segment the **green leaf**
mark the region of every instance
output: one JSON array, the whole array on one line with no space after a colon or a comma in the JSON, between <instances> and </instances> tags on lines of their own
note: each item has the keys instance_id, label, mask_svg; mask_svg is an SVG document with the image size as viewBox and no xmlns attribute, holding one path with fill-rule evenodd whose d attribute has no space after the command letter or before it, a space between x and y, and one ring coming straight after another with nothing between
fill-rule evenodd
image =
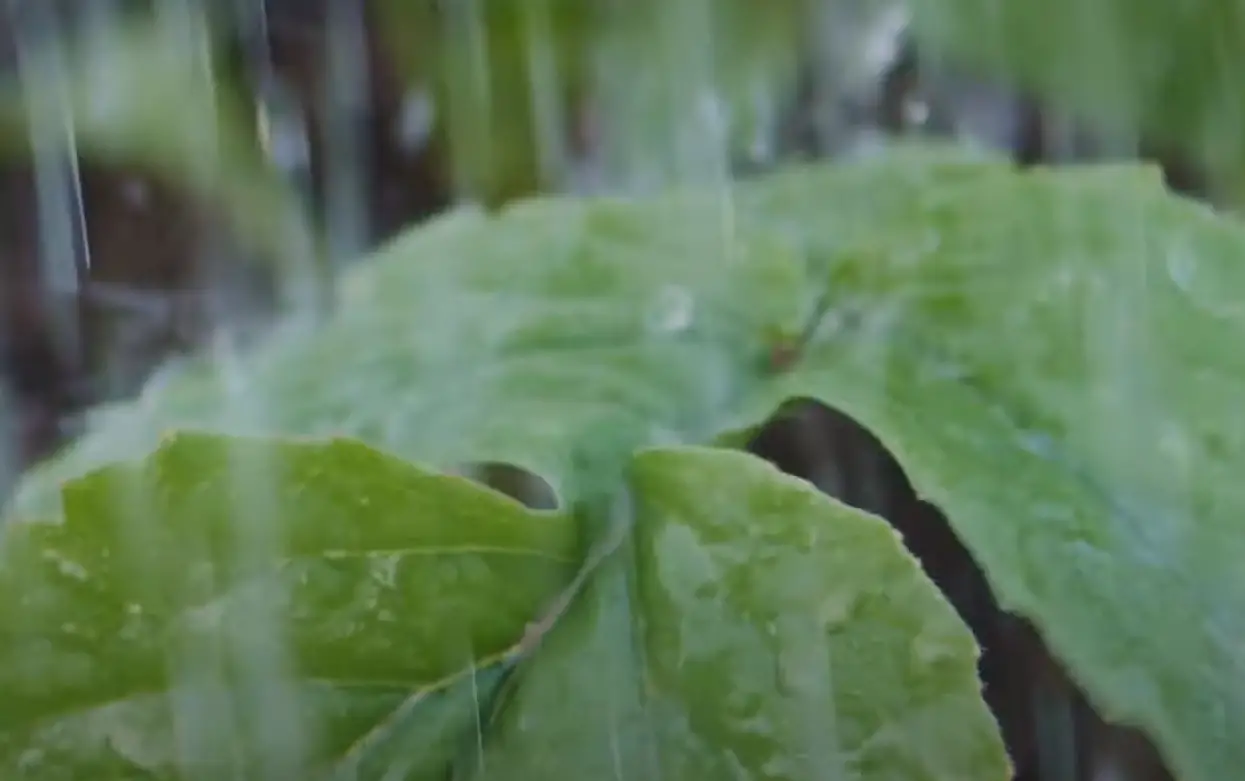
<instances>
[{"instance_id":1,"label":"green leaf","mask_svg":"<svg viewBox=\"0 0 1245 781\"><path fill-rule=\"evenodd\" d=\"M99 411L93 431L29 481L14 502L17 514L55 515L59 481L100 464L148 453L166 430L190 427L244 433L298 436L352 436L416 461L447 469L482 462L511 462L545 478L567 506L612 489L633 449L654 441L710 438L735 400L758 381L751 368L760 361L766 334L778 326L794 330L812 305L812 292L804 293L805 259L774 237L727 242L714 226L721 209L691 193L687 197L650 203L541 200L518 205L494 221L474 212L459 212L401 238L341 281L339 316L315 335L279 333L253 352L205 356L154 382L142 399ZM726 253L734 258L728 265L704 261Z\"/></svg>"},{"instance_id":2,"label":"green leaf","mask_svg":"<svg viewBox=\"0 0 1245 781\"><path fill-rule=\"evenodd\" d=\"M555 631L527 669L486 754L486 779L762 777L772 779L1009 778L1008 762L992 718L980 698L974 639L885 522L849 508L749 455L721 450L685 447L645 451L637 457L630 478L636 518L635 541L604 568L593 589Z\"/></svg>"},{"instance_id":3,"label":"green leaf","mask_svg":"<svg viewBox=\"0 0 1245 781\"><path fill-rule=\"evenodd\" d=\"M1237 476L1245 459L1245 424L1235 412L1245 370L1242 357L1245 234L1237 223L1164 193L1157 170L1123 166L1022 173L960 154L910 149L891 159L795 170L724 191L687 190L648 200L531 200L491 218L463 210L399 239L343 279L341 312L317 334L278 334L251 353L207 356L171 372L135 402L103 411L88 435L24 479L9 515L57 516L59 483L112 460L144 457L166 430L190 427L281 436L351 436L403 457L443 468L478 462L511 462L545 477L567 507L614 492L634 450L655 444L736 442L791 397L817 397L859 419L896 453L920 492L942 507L1007 606L1032 619L1105 713L1149 731L1180 778L1217 781L1245 765L1245 679L1238 675L1245 638L1243 491Z\"/></svg>"},{"instance_id":4,"label":"green leaf","mask_svg":"<svg viewBox=\"0 0 1245 781\"><path fill-rule=\"evenodd\" d=\"M436 734L459 735L476 723L478 698L488 694L513 647L575 573L579 552L577 526L567 514L529 511L510 499L459 478L430 473L353 441L285 442L184 433L167 438L147 460L98 470L66 485L62 522L16 522L7 529L0 562L0 768L3 777L132 779L301 777L349 767L361 778L381 778L397 752L411 763L409 744L431 729L410 778L438 778L453 758L454 745Z\"/></svg>"},{"instance_id":5,"label":"green leaf","mask_svg":"<svg viewBox=\"0 0 1245 781\"><path fill-rule=\"evenodd\" d=\"M914 29L919 39L932 50L977 66L995 76L1011 79L1133 138L1140 132L1150 133L1194 154L1214 170L1227 166L1239 178L1245 159L1245 113L1238 82L1244 61L1237 43L1245 21L1245 5L1238 0L1198 0L1181 2L1117 0L1082 2L1076 0L912 0Z\"/></svg>"},{"instance_id":6,"label":"green leaf","mask_svg":"<svg viewBox=\"0 0 1245 781\"><path fill-rule=\"evenodd\" d=\"M1236 412L1245 367L1236 348L1245 313L1236 303L1245 287L1243 230L1201 206L1169 196L1127 171L1108 168L1066 173L1044 171L995 183L947 185L922 194L900 224L929 226L928 241L904 253L873 254L868 269L849 262L834 270L842 286L828 308L856 307L855 332L815 340L793 372L756 405L757 414L791 395L820 398L860 420L898 457L921 495L940 506L985 569L1004 606L1036 620L1046 638L1109 718L1140 726L1154 736L1178 778L1210 780L1230 775L1245 759L1237 736L1245 727L1245 688L1238 683L1245 637L1245 587L1239 563L1245 555L1244 494L1236 477L1245 454L1245 427ZM775 215L804 198L791 191L766 203ZM888 217L866 229L884 233ZM835 224L817 232L831 240Z\"/></svg>"},{"instance_id":7,"label":"green leaf","mask_svg":"<svg viewBox=\"0 0 1245 781\"><path fill-rule=\"evenodd\" d=\"M633 449L650 443L711 440L769 387L767 356L777 340L796 337L818 311L824 254L878 240L878 212L904 221L917 194L946 182L1009 175L1009 169L954 150L900 148L896 164L866 164L785 174L727 200L695 189L656 199L533 199L508 208L495 217L462 208L398 238L340 278L339 313L314 335L281 332L245 354L226 349L168 367L137 400L95 410L87 435L29 474L8 506L9 515L57 515L61 482L115 460L142 458L168 430L191 428L269 435L355 437L401 456L446 469L484 462L514 463L545 478L568 506L613 487ZM895 236L932 236L936 228L913 224ZM815 224L825 224L832 242L819 242Z\"/></svg>"}]
</instances>

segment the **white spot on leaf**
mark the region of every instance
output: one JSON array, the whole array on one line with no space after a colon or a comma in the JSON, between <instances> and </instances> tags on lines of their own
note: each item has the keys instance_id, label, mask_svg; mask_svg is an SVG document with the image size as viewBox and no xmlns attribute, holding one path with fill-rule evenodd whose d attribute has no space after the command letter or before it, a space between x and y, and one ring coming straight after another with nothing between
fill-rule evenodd
<instances>
[{"instance_id":1,"label":"white spot on leaf","mask_svg":"<svg viewBox=\"0 0 1245 781\"><path fill-rule=\"evenodd\" d=\"M650 326L657 332L672 334L684 332L691 326L694 318L694 299L687 289L677 286L665 286L659 292L649 317Z\"/></svg>"}]
</instances>

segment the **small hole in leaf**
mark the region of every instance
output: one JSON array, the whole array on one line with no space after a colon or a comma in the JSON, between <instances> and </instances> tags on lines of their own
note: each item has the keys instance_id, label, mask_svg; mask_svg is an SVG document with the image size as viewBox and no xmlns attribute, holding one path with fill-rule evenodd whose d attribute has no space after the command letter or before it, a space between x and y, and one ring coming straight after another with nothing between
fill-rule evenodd
<instances>
[{"instance_id":1,"label":"small hole in leaf","mask_svg":"<svg viewBox=\"0 0 1245 781\"><path fill-rule=\"evenodd\" d=\"M559 506L558 498L552 486L545 480L534 473L510 464L497 462L477 462L465 465L456 471L460 474L508 496L534 510L556 510Z\"/></svg>"},{"instance_id":2,"label":"small hole in leaf","mask_svg":"<svg viewBox=\"0 0 1245 781\"><path fill-rule=\"evenodd\" d=\"M1068 759L1085 768L1125 767L1131 771L1127 778L1171 779L1153 745L1136 730L1113 726L1097 713L1028 621L1001 610L981 570L939 509L918 497L899 463L873 433L843 413L809 399L794 399L787 402L751 439L747 450L843 502L886 519L902 536L903 542L970 627L982 648L978 666L986 701L997 718L1016 771L1016 781L1043 781L1047 778L1065 778L1051 767L1063 767ZM1073 758L1059 756L1067 747L1038 731L1036 723L1053 719L1076 733Z\"/></svg>"}]
</instances>

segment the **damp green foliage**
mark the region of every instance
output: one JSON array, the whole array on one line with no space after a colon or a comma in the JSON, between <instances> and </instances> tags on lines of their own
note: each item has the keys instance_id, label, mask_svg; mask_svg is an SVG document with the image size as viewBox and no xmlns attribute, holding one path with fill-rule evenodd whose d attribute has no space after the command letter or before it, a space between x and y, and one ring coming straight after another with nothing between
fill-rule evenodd
<instances>
[{"instance_id":1,"label":"damp green foliage","mask_svg":"<svg viewBox=\"0 0 1245 781\"><path fill-rule=\"evenodd\" d=\"M1239 42L1245 31L1245 4L1238 0L1101 0L1092 3L1073 0L911 0L917 34L929 49L975 65L992 74L1011 78L1049 98L1130 136L1142 131L1189 152L1218 171L1228 166L1239 183L1245 164L1245 102L1239 84L1242 63Z\"/></svg>"},{"instance_id":2,"label":"damp green foliage","mask_svg":"<svg viewBox=\"0 0 1245 781\"><path fill-rule=\"evenodd\" d=\"M580 544L576 524L566 513L538 513L463 479L430 473L354 441L286 442L185 433L170 437L147 459L100 469L66 485L63 521L22 523L7 530L0 565L0 772L12 779L127 779L320 777L330 769L354 768L353 778L380 778L394 763L393 754L439 724L454 738L475 723L479 700L492 689L503 657L575 572ZM456 744L442 739L414 754L412 778L434 778L451 762Z\"/></svg>"},{"instance_id":3,"label":"damp green foliage","mask_svg":"<svg viewBox=\"0 0 1245 781\"><path fill-rule=\"evenodd\" d=\"M114 459L142 457L166 431L187 426L249 434L356 437L400 456L448 469L485 462L515 463L547 480L567 507L611 489L633 449L657 441L706 440L757 382L766 346L762 335L778 327L794 331L811 312L815 291L806 290L806 258L775 237L729 238L716 229L721 206L691 193L658 201L529 201L493 219L465 210L404 236L340 280L340 313L315 335L279 334L246 355L207 356L171 370L137 401L98 411L94 434L81 439L27 483L15 500L16 513L56 514L58 481Z\"/></svg>"},{"instance_id":4,"label":"damp green foliage","mask_svg":"<svg viewBox=\"0 0 1245 781\"><path fill-rule=\"evenodd\" d=\"M1245 232L1237 223L1165 193L1155 169L1120 166L1020 173L1005 164L954 152L904 148L869 161L794 169L722 191L690 189L647 199L526 200L493 216L460 210L397 239L340 280L340 311L317 333L278 333L244 355L204 356L169 370L137 400L100 411L85 436L26 477L8 511L10 517L66 517L60 484L112 462L144 459L170 430L192 428L255 436L352 438L404 459L443 469L479 462L514 463L546 480L565 507L577 510L631 494L635 533L598 573L531 663L532 681L547 675L548 692L575 692L600 669L587 661L558 678L541 660L546 653L597 655L621 666L590 693L605 710L583 716L587 762L607 735L659 752L685 728L733 747L752 746L711 705L711 683L664 673L667 656L648 656L667 711L689 718L655 733L644 692L623 669L637 661L614 638L650 649L656 633L702 618L742 643L709 667L746 682L747 653L779 655L787 645L750 636L733 599L771 600L785 586L765 556L740 565L724 600L707 607L656 584L653 565L694 524L658 518L655 470L691 478L679 465L711 455L633 455L651 446L735 443L792 397L815 397L858 418L895 453L920 493L942 507L1007 606L1033 620L1103 712L1146 730L1184 781L1219 781L1245 765L1244 623L1245 492L1237 476L1245 459L1245 424L1236 413L1245 367L1238 349L1245 326ZM874 654L887 661L920 647L921 631L946 624L944 605L930 602ZM858 589L918 589L910 576L864 559ZM721 486L695 488L690 499L707 503L760 479L741 461ZM865 519L820 504L809 516L865 531ZM790 528L763 503L751 509L785 540ZM902 706L916 678L871 696ZM875 719L835 699L831 710L845 718ZM509 701L528 696L522 676L508 680ZM796 502L795 488L772 475L774 492ZM885 642L851 618L842 630ZM908 769L905 779L937 777L929 765ZM815 581L827 600L847 586ZM612 777L588 764L582 777ZM766 710L771 727L788 717Z\"/></svg>"},{"instance_id":5,"label":"damp green foliage","mask_svg":"<svg viewBox=\"0 0 1245 781\"><path fill-rule=\"evenodd\" d=\"M657 0L488 0L451 7L407 0L379 0L377 11L389 55L409 84L429 90L440 112L435 137L449 150L450 175L466 194L488 203L503 202L565 181L574 155L582 153L584 133L613 174L643 169L659 181L671 173L694 176L706 171L681 171L709 142L715 160L726 150L741 155L755 138L763 137L778 111L771 98L793 83L813 6L808 0L690 0L676 4Z\"/></svg>"},{"instance_id":6,"label":"damp green foliage","mask_svg":"<svg viewBox=\"0 0 1245 781\"><path fill-rule=\"evenodd\" d=\"M902 463L919 492L940 506L985 569L1004 605L1032 619L1108 717L1147 729L1181 779L1220 779L1245 759L1236 736L1245 728L1245 688L1237 684L1242 663L1245 535L1240 519L1245 497L1235 477L1245 454L1245 427L1236 411L1245 368L1235 344L1245 320L1238 298L1245 287L1245 232L1199 205L1164 194L1154 171L1105 168L953 181L923 192L892 187L876 206L842 205L843 224L828 219L804 236L819 246L833 246L854 229L888 236L877 251L830 267L831 282L842 292L826 332L753 414L765 415L779 399L805 395L831 403L873 430ZM806 221L812 197L832 198L816 175L795 175L754 202L778 220Z\"/></svg>"},{"instance_id":7,"label":"damp green foliage","mask_svg":"<svg viewBox=\"0 0 1245 781\"><path fill-rule=\"evenodd\" d=\"M970 634L884 521L852 510L748 454L687 448L642 452L633 463L631 482L636 504L637 590L644 620L643 641L654 698L675 704L692 743L670 758L686 777L722 777L738 761L750 776L778 779L853 778L1007 778L1008 765L992 718L981 700L975 665L977 649Z\"/></svg>"},{"instance_id":8,"label":"damp green foliage","mask_svg":"<svg viewBox=\"0 0 1245 781\"><path fill-rule=\"evenodd\" d=\"M633 543L604 565L593 588L520 675L517 691L492 736L483 779L625 778L893 779L1007 779L1010 769L993 720L980 697L974 639L885 522L847 507L746 453L681 446L641 452L629 470L636 528Z\"/></svg>"}]
</instances>

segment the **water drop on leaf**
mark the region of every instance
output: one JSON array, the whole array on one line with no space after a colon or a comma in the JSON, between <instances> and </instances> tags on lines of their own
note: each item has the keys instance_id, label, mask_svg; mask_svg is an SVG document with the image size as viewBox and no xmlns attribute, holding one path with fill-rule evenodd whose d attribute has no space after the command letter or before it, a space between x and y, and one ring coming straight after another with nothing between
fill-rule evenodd
<instances>
[{"instance_id":1,"label":"water drop on leaf","mask_svg":"<svg viewBox=\"0 0 1245 781\"><path fill-rule=\"evenodd\" d=\"M1211 314L1224 317L1237 317L1245 315L1245 302L1239 295L1242 280L1231 278L1239 266L1212 262L1219 259L1199 258L1189 247L1178 244L1169 248L1166 257L1166 269L1173 284L1197 307Z\"/></svg>"},{"instance_id":2,"label":"water drop on leaf","mask_svg":"<svg viewBox=\"0 0 1245 781\"><path fill-rule=\"evenodd\" d=\"M656 297L650 317L650 325L656 332L673 334L685 331L692 325L694 317L694 301L691 294L687 289L674 285L663 287Z\"/></svg>"},{"instance_id":3,"label":"water drop on leaf","mask_svg":"<svg viewBox=\"0 0 1245 781\"><path fill-rule=\"evenodd\" d=\"M832 631L846 624L851 617L858 600L857 593L849 590L839 590L825 594L819 606L817 619L827 630Z\"/></svg>"}]
</instances>

